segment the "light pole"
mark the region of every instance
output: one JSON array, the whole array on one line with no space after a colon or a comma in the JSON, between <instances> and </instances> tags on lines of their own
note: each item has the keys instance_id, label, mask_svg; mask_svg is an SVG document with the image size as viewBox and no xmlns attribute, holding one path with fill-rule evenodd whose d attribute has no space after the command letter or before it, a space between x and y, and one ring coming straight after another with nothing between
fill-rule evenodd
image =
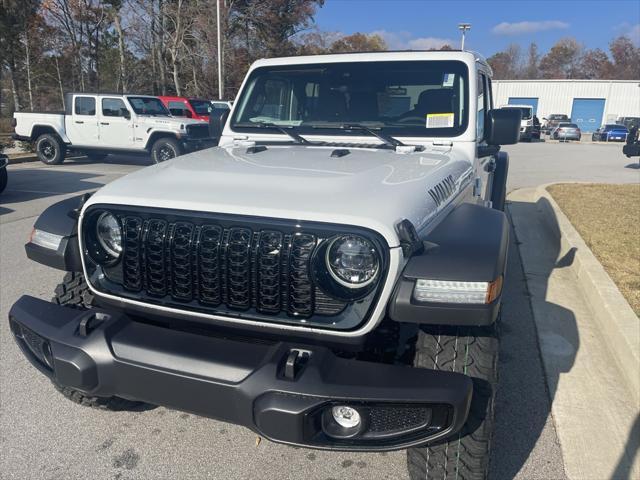
<instances>
[{"instance_id":1,"label":"light pole","mask_svg":"<svg viewBox=\"0 0 640 480\"><path fill-rule=\"evenodd\" d=\"M469 23L461 23L457 25L460 31L461 29L462 35L461 46L461 50L464 51L465 39L465 37L466 31L471 29L471 24Z\"/></svg>"},{"instance_id":2,"label":"light pole","mask_svg":"<svg viewBox=\"0 0 640 480\"><path fill-rule=\"evenodd\" d=\"M222 100L223 98L223 71L222 73L223 63L222 58L223 54L221 36L220 6L220 0L217 0L216 4L217 6L217 37L218 59L218 87L219 99Z\"/></svg>"}]
</instances>

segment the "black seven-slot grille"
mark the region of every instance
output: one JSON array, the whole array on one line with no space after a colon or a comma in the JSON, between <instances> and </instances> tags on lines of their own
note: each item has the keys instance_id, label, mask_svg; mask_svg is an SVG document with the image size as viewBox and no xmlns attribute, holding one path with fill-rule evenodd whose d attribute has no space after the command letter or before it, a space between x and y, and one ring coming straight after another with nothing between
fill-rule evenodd
<instances>
[{"instance_id":1,"label":"black seven-slot grille","mask_svg":"<svg viewBox=\"0 0 640 480\"><path fill-rule=\"evenodd\" d=\"M196 139L207 138L209 135L209 126L206 124L191 124L186 127L188 137Z\"/></svg>"},{"instance_id":2,"label":"black seven-slot grille","mask_svg":"<svg viewBox=\"0 0 640 480\"><path fill-rule=\"evenodd\" d=\"M179 303L183 307L219 311L220 307L238 311L253 310L261 314L282 314L304 318L315 315L334 316L343 311L347 304L329 297L314 285L310 277L310 260L323 232L304 232L292 225L279 225L275 228L261 224L225 225L209 219L190 219L186 222L175 216L140 216L135 214L117 213L123 227L124 245L122 260L117 268L121 268L121 284L125 292L134 292L148 301L168 300L172 303Z\"/></svg>"}]
</instances>

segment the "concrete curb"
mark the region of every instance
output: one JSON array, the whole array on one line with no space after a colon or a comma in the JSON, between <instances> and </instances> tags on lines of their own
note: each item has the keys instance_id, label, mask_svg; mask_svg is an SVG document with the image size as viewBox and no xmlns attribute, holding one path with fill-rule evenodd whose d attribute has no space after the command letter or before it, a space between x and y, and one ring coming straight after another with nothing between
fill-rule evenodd
<instances>
[{"instance_id":1,"label":"concrete curb","mask_svg":"<svg viewBox=\"0 0 640 480\"><path fill-rule=\"evenodd\" d=\"M17 155L10 155L8 156L9 160L9 165L30 162L34 162L39 160L37 156L34 154L21 154Z\"/></svg>"},{"instance_id":2,"label":"concrete curb","mask_svg":"<svg viewBox=\"0 0 640 480\"><path fill-rule=\"evenodd\" d=\"M574 249L575 255L572 266L588 305L600 328L600 332L605 341L612 356L625 376L625 380L632 394L635 403L640 402L640 378L637 374L640 367L640 320L596 257L547 190L549 184L537 187L536 196L546 198L549 203L541 203L547 211L546 220L552 224L557 222L561 234L560 242L567 250Z\"/></svg>"}]
</instances>

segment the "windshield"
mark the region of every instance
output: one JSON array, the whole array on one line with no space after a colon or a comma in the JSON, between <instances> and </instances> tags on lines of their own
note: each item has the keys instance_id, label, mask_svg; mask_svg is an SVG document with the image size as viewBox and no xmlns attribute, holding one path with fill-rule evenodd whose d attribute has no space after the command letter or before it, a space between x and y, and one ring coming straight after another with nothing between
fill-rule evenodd
<instances>
[{"instance_id":1,"label":"windshield","mask_svg":"<svg viewBox=\"0 0 640 480\"><path fill-rule=\"evenodd\" d=\"M618 130L622 130L626 131L627 130L626 126L622 125L614 124L609 124L605 126L605 131Z\"/></svg>"},{"instance_id":2,"label":"windshield","mask_svg":"<svg viewBox=\"0 0 640 480\"><path fill-rule=\"evenodd\" d=\"M553 114L549 116L549 120L566 120L568 119L567 115L555 114Z\"/></svg>"},{"instance_id":3,"label":"windshield","mask_svg":"<svg viewBox=\"0 0 640 480\"><path fill-rule=\"evenodd\" d=\"M193 100L189 100L192 107L198 115L209 116L211 109L211 104L209 101L201 100Z\"/></svg>"},{"instance_id":4,"label":"windshield","mask_svg":"<svg viewBox=\"0 0 640 480\"><path fill-rule=\"evenodd\" d=\"M157 115L168 116L171 115L159 98L152 97L135 97L129 96L127 98L136 114L143 115Z\"/></svg>"},{"instance_id":5,"label":"windshield","mask_svg":"<svg viewBox=\"0 0 640 480\"><path fill-rule=\"evenodd\" d=\"M456 136L464 131L468 121L468 71L464 63L455 61L387 61L383 62L349 62L302 65L262 67L252 72L242 93L230 125L234 131L251 132L261 124L270 124L294 129L299 133L324 133L334 135L362 135L362 126L384 132L388 135L411 136ZM359 124L361 129L349 129L345 126Z\"/></svg>"},{"instance_id":6,"label":"windshield","mask_svg":"<svg viewBox=\"0 0 640 480\"><path fill-rule=\"evenodd\" d=\"M575 124L571 123L560 123L559 126L559 128L573 128L577 129L579 127Z\"/></svg>"}]
</instances>

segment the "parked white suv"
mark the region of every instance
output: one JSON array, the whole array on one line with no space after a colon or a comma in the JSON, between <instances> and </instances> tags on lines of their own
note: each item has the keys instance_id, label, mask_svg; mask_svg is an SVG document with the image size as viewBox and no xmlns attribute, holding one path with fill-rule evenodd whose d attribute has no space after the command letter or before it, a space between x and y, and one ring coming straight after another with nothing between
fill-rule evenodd
<instances>
[{"instance_id":1,"label":"parked white suv","mask_svg":"<svg viewBox=\"0 0 640 480\"><path fill-rule=\"evenodd\" d=\"M62 164L68 149L85 154L91 159L100 160L110 153L150 153L156 164L187 152L214 145L209 136L208 124L202 121L182 118L174 118L158 98L152 96L134 95L70 93L65 96L65 111L57 113L15 112L13 117L14 139L34 142L37 155L42 162L49 164Z\"/></svg>"},{"instance_id":2,"label":"parked white suv","mask_svg":"<svg viewBox=\"0 0 640 480\"><path fill-rule=\"evenodd\" d=\"M10 310L11 331L25 355L66 397L81 404L113 409L135 407L135 401L163 405L249 427L263 437L290 445L329 450L376 451L407 449L410 479L487 478L497 378L497 330L509 241L509 225L504 211L508 158L499 145L517 143L521 110L492 108L491 67L481 58L469 52L436 52L392 52L281 58L258 61L251 67L227 121L212 124L212 135L222 134L221 146L143 169L112 182L93 194L67 199L48 208L37 220L26 254L33 260L67 272L52 303L23 295Z\"/></svg>"}]
</instances>

